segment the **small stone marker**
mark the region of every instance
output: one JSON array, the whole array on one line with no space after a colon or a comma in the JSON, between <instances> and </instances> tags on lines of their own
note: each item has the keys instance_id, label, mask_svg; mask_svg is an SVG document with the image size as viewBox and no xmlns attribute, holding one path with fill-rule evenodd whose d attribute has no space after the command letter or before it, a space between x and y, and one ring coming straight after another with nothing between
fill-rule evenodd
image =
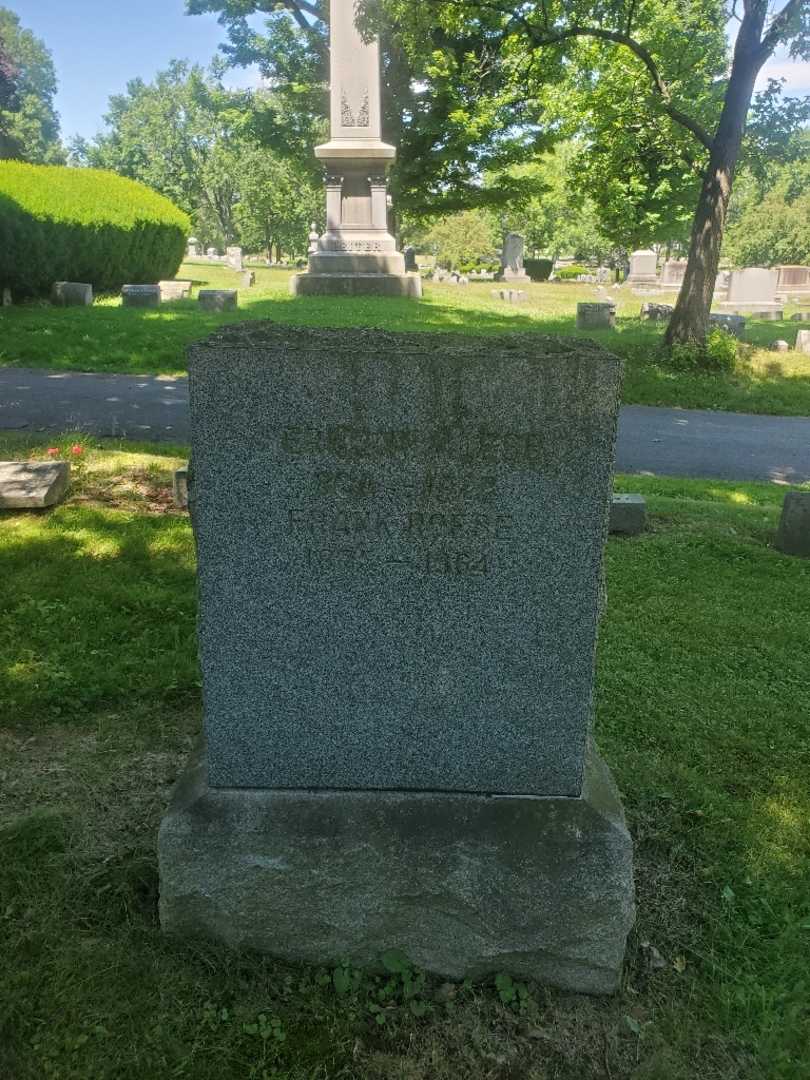
<instances>
[{"instance_id":1,"label":"small stone marker","mask_svg":"<svg viewBox=\"0 0 810 1080\"><path fill-rule=\"evenodd\" d=\"M614 494L611 499L610 520L609 530L611 534L638 535L646 529L647 517L646 499L639 494Z\"/></svg>"},{"instance_id":2,"label":"small stone marker","mask_svg":"<svg viewBox=\"0 0 810 1080\"><path fill-rule=\"evenodd\" d=\"M192 281L188 280L167 280L159 282L161 298L162 303L180 300L189 299L191 295L192 285Z\"/></svg>"},{"instance_id":3,"label":"small stone marker","mask_svg":"<svg viewBox=\"0 0 810 1080\"><path fill-rule=\"evenodd\" d=\"M794 491L786 493L779 526L775 541L775 547L785 554L810 558L810 491Z\"/></svg>"},{"instance_id":4,"label":"small stone marker","mask_svg":"<svg viewBox=\"0 0 810 1080\"><path fill-rule=\"evenodd\" d=\"M240 276L240 287L247 289L252 287L255 285L256 277L255 272L251 270L243 271Z\"/></svg>"},{"instance_id":5,"label":"small stone marker","mask_svg":"<svg viewBox=\"0 0 810 1080\"><path fill-rule=\"evenodd\" d=\"M802 312L797 312L790 316L791 321L810 321L810 311L806 311Z\"/></svg>"},{"instance_id":6,"label":"small stone marker","mask_svg":"<svg viewBox=\"0 0 810 1080\"><path fill-rule=\"evenodd\" d=\"M674 312L674 306L660 303L648 302L641 307L640 317L649 321L665 321L669 319Z\"/></svg>"},{"instance_id":7,"label":"small stone marker","mask_svg":"<svg viewBox=\"0 0 810 1080\"><path fill-rule=\"evenodd\" d=\"M123 286L121 293L123 307L136 307L141 308L158 307L161 301L161 287L156 284L136 285L131 284Z\"/></svg>"},{"instance_id":8,"label":"small stone marker","mask_svg":"<svg viewBox=\"0 0 810 1080\"><path fill-rule=\"evenodd\" d=\"M622 363L592 342L513 335L498 338L294 328L241 322L190 348L191 488L200 591L200 637L207 745L178 785L160 832L161 921L169 934L210 936L297 960L375 965L385 949L401 948L418 967L460 979L504 970L576 990L608 993L618 986L626 938L633 921L632 853L617 791L592 742L594 665Z\"/></svg>"},{"instance_id":9,"label":"small stone marker","mask_svg":"<svg viewBox=\"0 0 810 1080\"><path fill-rule=\"evenodd\" d=\"M577 307L576 328L582 330L605 329L615 329L616 304L611 302L590 302L588 303L579 303Z\"/></svg>"},{"instance_id":10,"label":"small stone marker","mask_svg":"<svg viewBox=\"0 0 810 1080\"><path fill-rule=\"evenodd\" d=\"M232 269L239 272L243 271L243 251L241 247L236 246L226 247L226 254L225 256L227 265Z\"/></svg>"},{"instance_id":11,"label":"small stone marker","mask_svg":"<svg viewBox=\"0 0 810 1080\"><path fill-rule=\"evenodd\" d=\"M13 299L11 289L7 287L3 287L1 295L1 301L2 307L10 307L13 303Z\"/></svg>"},{"instance_id":12,"label":"small stone marker","mask_svg":"<svg viewBox=\"0 0 810 1080\"><path fill-rule=\"evenodd\" d=\"M527 296L526 292L522 290L508 289L491 290L491 295L495 298L511 303L520 303L526 300Z\"/></svg>"},{"instance_id":13,"label":"small stone marker","mask_svg":"<svg viewBox=\"0 0 810 1080\"><path fill-rule=\"evenodd\" d=\"M416 252L414 246L409 246L405 248L403 253L405 261L405 272L418 272L419 268L416 261Z\"/></svg>"},{"instance_id":14,"label":"small stone marker","mask_svg":"<svg viewBox=\"0 0 810 1080\"><path fill-rule=\"evenodd\" d=\"M790 351L790 347L788 342L782 339L779 339L772 343L771 348L772 352L773 351L782 353Z\"/></svg>"},{"instance_id":15,"label":"small stone marker","mask_svg":"<svg viewBox=\"0 0 810 1080\"><path fill-rule=\"evenodd\" d=\"M174 505L181 509L188 509L189 504L188 481L189 470L187 465L175 470L173 477L173 497Z\"/></svg>"},{"instance_id":16,"label":"small stone marker","mask_svg":"<svg viewBox=\"0 0 810 1080\"><path fill-rule=\"evenodd\" d=\"M70 465L66 462L42 462L13 461L0 463L0 509L36 509L48 507L58 504L64 497L68 487L70 475Z\"/></svg>"},{"instance_id":17,"label":"small stone marker","mask_svg":"<svg viewBox=\"0 0 810 1080\"><path fill-rule=\"evenodd\" d=\"M810 355L810 330L800 330L797 334L795 348L797 352Z\"/></svg>"},{"instance_id":18,"label":"small stone marker","mask_svg":"<svg viewBox=\"0 0 810 1080\"><path fill-rule=\"evenodd\" d=\"M628 284L658 284L657 267L657 256L655 251L650 249L635 250L631 255L629 273L627 279Z\"/></svg>"},{"instance_id":19,"label":"small stone marker","mask_svg":"<svg viewBox=\"0 0 810 1080\"><path fill-rule=\"evenodd\" d=\"M63 306L90 306L93 302L93 288L91 284L72 282L60 281L54 283L52 287L51 300L54 305Z\"/></svg>"},{"instance_id":20,"label":"small stone marker","mask_svg":"<svg viewBox=\"0 0 810 1080\"><path fill-rule=\"evenodd\" d=\"M198 297L200 307L205 310L219 312L229 310L233 310L237 308L237 300L238 294L236 290L199 290Z\"/></svg>"}]
</instances>

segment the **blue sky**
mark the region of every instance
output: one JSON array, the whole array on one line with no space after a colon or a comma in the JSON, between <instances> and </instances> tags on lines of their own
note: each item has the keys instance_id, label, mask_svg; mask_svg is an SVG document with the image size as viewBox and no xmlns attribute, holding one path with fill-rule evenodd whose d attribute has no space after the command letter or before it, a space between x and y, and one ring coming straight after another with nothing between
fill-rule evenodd
<instances>
[{"instance_id":1,"label":"blue sky","mask_svg":"<svg viewBox=\"0 0 810 1080\"><path fill-rule=\"evenodd\" d=\"M18 13L23 26L35 32L53 52L60 87L57 102L65 139L76 133L89 138L101 129L109 95L123 91L128 80L138 76L148 81L173 58L208 63L226 36L213 15L184 16L185 0L0 0L0 4ZM792 62L783 54L775 56L762 73L761 86L768 75L787 78L787 92L810 94L810 63ZM237 87L256 84L256 72L236 70L229 75L228 84Z\"/></svg>"},{"instance_id":2,"label":"blue sky","mask_svg":"<svg viewBox=\"0 0 810 1080\"><path fill-rule=\"evenodd\" d=\"M186 59L207 64L227 37L213 15L185 16L185 0L0 0L0 4L15 12L25 28L33 31L52 52L59 82L57 106L61 119L63 138L78 133L89 138L102 128L109 97L124 90L127 82L138 76L148 81L173 58ZM235 69L226 81L231 86L252 85L258 80L254 72Z\"/></svg>"}]
</instances>

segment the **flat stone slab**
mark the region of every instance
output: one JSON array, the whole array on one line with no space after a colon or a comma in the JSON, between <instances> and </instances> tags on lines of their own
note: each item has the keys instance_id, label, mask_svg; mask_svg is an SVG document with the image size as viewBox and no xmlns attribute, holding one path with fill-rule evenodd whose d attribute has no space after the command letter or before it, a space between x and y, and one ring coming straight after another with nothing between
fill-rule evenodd
<instances>
[{"instance_id":1,"label":"flat stone slab","mask_svg":"<svg viewBox=\"0 0 810 1080\"><path fill-rule=\"evenodd\" d=\"M236 290L200 290L198 294L199 306L204 310L221 312L219 311L233 310L237 309L238 293Z\"/></svg>"},{"instance_id":2,"label":"flat stone slab","mask_svg":"<svg viewBox=\"0 0 810 1080\"><path fill-rule=\"evenodd\" d=\"M426 792L222 790L208 786L204 753L197 754L177 786L159 835L161 925L170 936L219 939L229 945L323 966L346 960L359 967L379 969L383 952L399 949L419 968L451 979L478 978L503 971L578 992L609 993L618 989L626 940L634 918L632 850L617 792L606 766L591 747L587 756L580 798L508 798Z\"/></svg>"},{"instance_id":3,"label":"flat stone slab","mask_svg":"<svg viewBox=\"0 0 810 1080\"><path fill-rule=\"evenodd\" d=\"M810 491L805 492L788 492L785 497L779 526L774 546L785 554L810 558Z\"/></svg>"},{"instance_id":4,"label":"flat stone slab","mask_svg":"<svg viewBox=\"0 0 810 1080\"><path fill-rule=\"evenodd\" d=\"M136 307L143 308L158 307L161 301L161 289L158 284L136 285L129 284L123 286L121 292L123 307Z\"/></svg>"},{"instance_id":5,"label":"flat stone slab","mask_svg":"<svg viewBox=\"0 0 810 1080\"><path fill-rule=\"evenodd\" d=\"M645 498L639 494L614 494L611 499L610 520L610 534L638 535L646 529L647 519L647 508Z\"/></svg>"},{"instance_id":6,"label":"flat stone slab","mask_svg":"<svg viewBox=\"0 0 810 1080\"><path fill-rule=\"evenodd\" d=\"M322 330L243 322L191 347L189 354L192 445L190 484L201 590L200 636L211 781L214 786L447 791L573 796L581 790L584 749L590 730L603 549L607 534L621 362L591 341L530 335L479 338L445 334L394 334L368 329Z\"/></svg>"},{"instance_id":7,"label":"flat stone slab","mask_svg":"<svg viewBox=\"0 0 810 1080\"><path fill-rule=\"evenodd\" d=\"M50 507L62 501L69 485L70 467L67 462L41 462L12 461L0 463L0 509L34 509Z\"/></svg>"}]
</instances>

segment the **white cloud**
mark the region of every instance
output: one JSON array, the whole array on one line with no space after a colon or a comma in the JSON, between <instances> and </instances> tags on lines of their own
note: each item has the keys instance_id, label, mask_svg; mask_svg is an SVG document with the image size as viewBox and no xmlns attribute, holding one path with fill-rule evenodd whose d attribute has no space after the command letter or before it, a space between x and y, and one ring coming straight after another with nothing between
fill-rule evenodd
<instances>
[{"instance_id":1,"label":"white cloud","mask_svg":"<svg viewBox=\"0 0 810 1080\"><path fill-rule=\"evenodd\" d=\"M766 64L761 71L757 84L757 90L764 89L769 78L786 80L784 89L787 94L810 94L810 61L792 60L788 58L775 58Z\"/></svg>"}]
</instances>

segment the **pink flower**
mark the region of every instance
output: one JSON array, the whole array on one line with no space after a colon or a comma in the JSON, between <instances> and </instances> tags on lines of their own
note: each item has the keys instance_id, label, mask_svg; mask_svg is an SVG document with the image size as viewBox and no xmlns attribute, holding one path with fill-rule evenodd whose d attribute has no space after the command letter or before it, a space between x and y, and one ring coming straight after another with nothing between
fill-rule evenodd
<instances>
[{"instance_id":1,"label":"pink flower","mask_svg":"<svg viewBox=\"0 0 810 1080\"><path fill-rule=\"evenodd\" d=\"M71 452L74 456L78 456L83 454L84 450L82 446L78 444L71 446Z\"/></svg>"},{"instance_id":2,"label":"pink flower","mask_svg":"<svg viewBox=\"0 0 810 1080\"><path fill-rule=\"evenodd\" d=\"M47 449L47 455L51 457L58 456L60 452L58 447L52 447Z\"/></svg>"}]
</instances>

